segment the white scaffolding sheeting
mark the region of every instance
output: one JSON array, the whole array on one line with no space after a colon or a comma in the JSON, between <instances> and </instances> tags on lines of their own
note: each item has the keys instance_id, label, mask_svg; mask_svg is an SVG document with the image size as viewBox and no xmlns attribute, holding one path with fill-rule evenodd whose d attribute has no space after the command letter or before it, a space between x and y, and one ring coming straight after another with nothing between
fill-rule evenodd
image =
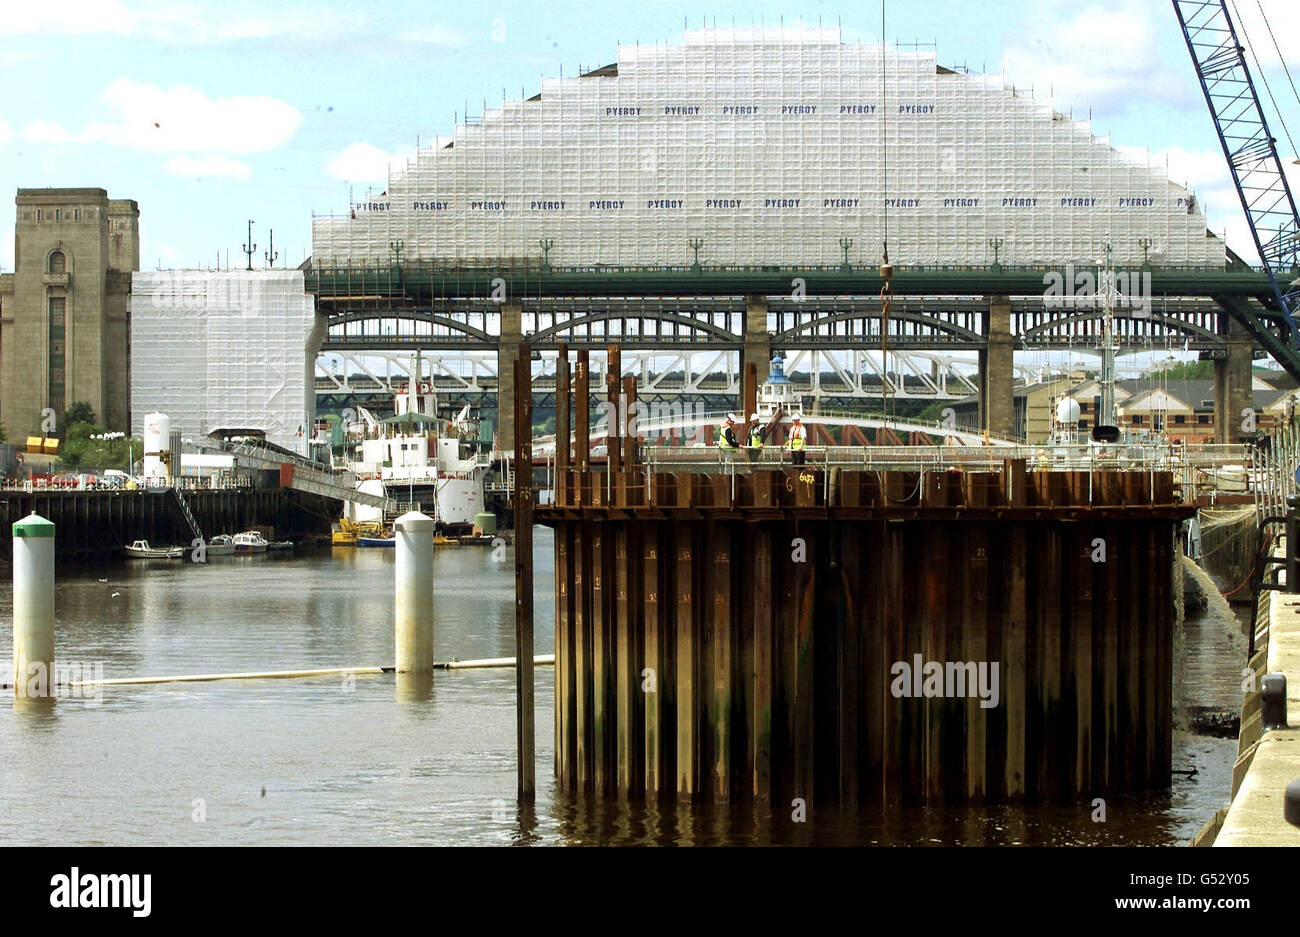
<instances>
[{"instance_id":1,"label":"white scaffolding sheeting","mask_svg":"<svg viewBox=\"0 0 1300 937\"><path fill-rule=\"evenodd\" d=\"M131 407L134 433L141 432L144 414L157 411L170 415L172 427L196 441L216 431L257 430L274 443L304 455L314 415L314 362L324 330L317 321L313 296L305 292L302 271L213 272L184 270L133 273L131 301Z\"/></svg>"},{"instance_id":2,"label":"white scaffolding sheeting","mask_svg":"<svg viewBox=\"0 0 1300 937\"><path fill-rule=\"evenodd\" d=\"M1192 193L1168 179L1162 166L1124 156L1082 122L996 77L938 68L934 53L842 42L838 29L786 28L687 31L684 44L620 46L616 65L581 77L543 78L539 96L489 109L390 174L385 192L351 204L347 213L313 218L313 260L318 265L391 262L390 242L403 241L402 260L542 259L541 239L552 240L548 259L555 266L634 264L682 265L694 259L687 239L699 238L701 264L837 265L845 259L840 239L853 239L847 258L856 265L878 262L887 206L891 260L906 265L990 263L995 240L1003 264L1097 263L1109 241L1117 264L1142 263L1146 239L1153 263L1223 267L1226 255ZM888 134L888 178L882 161L882 136Z\"/></svg>"}]
</instances>

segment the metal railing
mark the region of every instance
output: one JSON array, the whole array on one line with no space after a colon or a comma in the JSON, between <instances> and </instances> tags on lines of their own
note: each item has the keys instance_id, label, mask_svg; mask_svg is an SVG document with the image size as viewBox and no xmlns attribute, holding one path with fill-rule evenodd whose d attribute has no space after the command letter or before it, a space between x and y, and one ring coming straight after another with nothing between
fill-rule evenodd
<instances>
[{"instance_id":1,"label":"metal railing","mask_svg":"<svg viewBox=\"0 0 1300 937\"><path fill-rule=\"evenodd\" d=\"M795 465L790 451L770 445L761 449L723 450L715 447L649 446L642 449L645 474L676 472L731 475L796 468L828 471L834 469L865 471L1001 471L1007 460L1023 460L1028 471L1050 471L1171 473L1185 501L1217 493L1247 493L1260 474L1253 460L1253 447L1238 445L1175 446L1163 444L1141 445L1071 445L981 447L920 446L806 447L803 464Z\"/></svg>"},{"instance_id":2,"label":"metal railing","mask_svg":"<svg viewBox=\"0 0 1300 937\"><path fill-rule=\"evenodd\" d=\"M404 259L398 267L390 257L373 256L311 263L303 270L307 278L334 277L390 276L478 274L514 271L538 274L699 274L816 273L839 274L847 272L876 275L874 264L853 263L846 266L842 263L795 265L711 264L603 264L547 265L537 257L487 258L476 260L458 260L454 258L430 258ZM937 264L895 265L896 273L1036 274L1063 270L1065 263L989 264ZM1173 273L1263 274L1264 268L1252 265L1129 264L1121 268ZM1097 265L1075 264L1077 270L1099 270ZM317 215L318 218L347 217L336 215Z\"/></svg>"},{"instance_id":3,"label":"metal railing","mask_svg":"<svg viewBox=\"0 0 1300 937\"><path fill-rule=\"evenodd\" d=\"M1255 481L1254 489L1256 504L1261 518L1277 517L1287 514L1289 509L1285 499L1300 494L1296 474L1300 467L1300 431L1294 423L1286 423L1270 436L1268 444L1256 450L1252 474Z\"/></svg>"}]
</instances>

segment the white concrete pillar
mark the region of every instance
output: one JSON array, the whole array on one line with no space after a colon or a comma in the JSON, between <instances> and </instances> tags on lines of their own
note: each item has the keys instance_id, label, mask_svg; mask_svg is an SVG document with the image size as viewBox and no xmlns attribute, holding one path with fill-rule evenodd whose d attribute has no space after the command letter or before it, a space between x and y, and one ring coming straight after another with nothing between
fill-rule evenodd
<instances>
[{"instance_id":1,"label":"white concrete pillar","mask_svg":"<svg viewBox=\"0 0 1300 937\"><path fill-rule=\"evenodd\" d=\"M15 700L31 697L54 698L54 573L55 525L34 513L13 524L13 679Z\"/></svg>"},{"instance_id":2,"label":"white concrete pillar","mask_svg":"<svg viewBox=\"0 0 1300 937\"><path fill-rule=\"evenodd\" d=\"M434 519L420 512L412 511L400 516L394 524L396 561L395 568L395 630L396 670L400 673L433 671L433 604L432 600Z\"/></svg>"}]
</instances>

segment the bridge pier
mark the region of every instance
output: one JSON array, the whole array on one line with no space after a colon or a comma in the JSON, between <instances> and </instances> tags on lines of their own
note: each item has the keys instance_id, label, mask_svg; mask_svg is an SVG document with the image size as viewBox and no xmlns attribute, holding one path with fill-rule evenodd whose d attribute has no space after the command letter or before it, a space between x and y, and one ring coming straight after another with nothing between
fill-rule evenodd
<instances>
[{"instance_id":1,"label":"bridge pier","mask_svg":"<svg viewBox=\"0 0 1300 937\"><path fill-rule=\"evenodd\" d=\"M1214 376L1214 402L1215 442L1220 443L1232 443L1248 432L1245 423L1248 415L1242 412L1253 406L1252 376L1253 343L1245 327L1236 318L1228 317L1227 351L1226 358L1215 359Z\"/></svg>"},{"instance_id":2,"label":"bridge pier","mask_svg":"<svg viewBox=\"0 0 1300 937\"><path fill-rule=\"evenodd\" d=\"M986 346L980 350L978 357L980 402L979 409L980 426L992 435L1010 438L1015 434L1014 413L1014 340L1010 330L1011 309L1009 298L1003 294L989 297L988 308L983 317Z\"/></svg>"},{"instance_id":3,"label":"bridge pier","mask_svg":"<svg viewBox=\"0 0 1300 937\"><path fill-rule=\"evenodd\" d=\"M520 359L522 340L521 322L522 306L517 300L501 304L500 336L497 350L498 368L497 413L497 427L498 449L502 452L512 452L514 447L514 364Z\"/></svg>"},{"instance_id":4,"label":"bridge pier","mask_svg":"<svg viewBox=\"0 0 1300 937\"><path fill-rule=\"evenodd\" d=\"M738 372L742 377L742 387L748 364L753 363L756 367L757 382L761 384L768 376L772 354L771 338L768 328L768 304L765 296L749 296L746 301L743 350ZM743 403L742 397L742 408L748 404Z\"/></svg>"}]
</instances>

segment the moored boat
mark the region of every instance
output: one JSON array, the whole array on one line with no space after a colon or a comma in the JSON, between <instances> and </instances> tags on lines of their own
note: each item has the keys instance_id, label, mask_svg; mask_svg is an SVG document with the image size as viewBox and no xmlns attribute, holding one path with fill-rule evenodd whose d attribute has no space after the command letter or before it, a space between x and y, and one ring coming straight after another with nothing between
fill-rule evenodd
<instances>
[{"instance_id":1,"label":"moored boat","mask_svg":"<svg viewBox=\"0 0 1300 937\"><path fill-rule=\"evenodd\" d=\"M265 553L268 547L268 542L257 531L249 531L237 534L233 537L234 553L239 554L246 554Z\"/></svg>"},{"instance_id":2,"label":"moored boat","mask_svg":"<svg viewBox=\"0 0 1300 937\"><path fill-rule=\"evenodd\" d=\"M267 545L267 549L271 551L290 551L294 549L295 544L291 541L284 540L282 541L270 541Z\"/></svg>"},{"instance_id":3,"label":"moored boat","mask_svg":"<svg viewBox=\"0 0 1300 937\"><path fill-rule=\"evenodd\" d=\"M395 536L382 537L362 536L358 538L358 546L362 547L381 548L391 548L395 546Z\"/></svg>"},{"instance_id":4,"label":"moored boat","mask_svg":"<svg viewBox=\"0 0 1300 937\"><path fill-rule=\"evenodd\" d=\"M222 534L214 537L209 540L206 547L207 556L219 556L232 555L235 551L233 540L231 536Z\"/></svg>"},{"instance_id":5,"label":"moored boat","mask_svg":"<svg viewBox=\"0 0 1300 937\"><path fill-rule=\"evenodd\" d=\"M129 557L139 559L177 559L183 557L185 551L185 547L151 547L147 540L135 540L131 545L124 545L123 549Z\"/></svg>"}]
</instances>

